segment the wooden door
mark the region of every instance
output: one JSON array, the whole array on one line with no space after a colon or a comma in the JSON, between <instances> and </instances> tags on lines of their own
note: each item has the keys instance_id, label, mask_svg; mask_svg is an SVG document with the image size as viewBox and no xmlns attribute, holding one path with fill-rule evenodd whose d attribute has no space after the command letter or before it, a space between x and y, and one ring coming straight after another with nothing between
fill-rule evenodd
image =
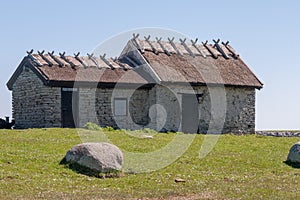
<instances>
[{"instance_id":1,"label":"wooden door","mask_svg":"<svg viewBox=\"0 0 300 200\"><path fill-rule=\"evenodd\" d=\"M62 123L62 127L75 128L78 123L78 100L79 98L78 93L78 89L76 88L62 88L61 93L61 105Z\"/></svg>"},{"instance_id":2,"label":"wooden door","mask_svg":"<svg viewBox=\"0 0 300 200\"><path fill-rule=\"evenodd\" d=\"M198 102L197 98L195 94L183 94L182 97L182 127L181 125L182 132L187 133L197 133L198 131L199 121L199 117Z\"/></svg>"}]
</instances>

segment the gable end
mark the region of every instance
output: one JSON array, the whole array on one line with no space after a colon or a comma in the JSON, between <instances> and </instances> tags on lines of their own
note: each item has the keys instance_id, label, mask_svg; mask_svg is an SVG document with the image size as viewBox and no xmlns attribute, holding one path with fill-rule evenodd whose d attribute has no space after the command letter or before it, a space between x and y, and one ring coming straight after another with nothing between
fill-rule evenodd
<instances>
[{"instance_id":1,"label":"gable end","mask_svg":"<svg viewBox=\"0 0 300 200\"><path fill-rule=\"evenodd\" d=\"M21 61L21 63L20 64L7 83L7 88L11 91L12 91L14 83L15 83L17 79L23 71L23 70L27 68L33 71L36 76L45 84L43 85L48 85L47 76L39 70L36 69L33 64L30 58L26 57Z\"/></svg>"}]
</instances>

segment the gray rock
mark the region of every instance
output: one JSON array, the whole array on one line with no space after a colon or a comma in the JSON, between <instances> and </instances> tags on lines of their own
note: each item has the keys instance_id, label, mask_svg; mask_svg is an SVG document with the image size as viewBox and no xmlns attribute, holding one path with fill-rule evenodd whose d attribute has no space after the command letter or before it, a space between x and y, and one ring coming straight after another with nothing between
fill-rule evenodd
<instances>
[{"instance_id":1,"label":"gray rock","mask_svg":"<svg viewBox=\"0 0 300 200\"><path fill-rule=\"evenodd\" d=\"M64 160L68 163L74 164L74 163L79 165L90 169L95 172L109 172L113 170L120 170L122 166L123 160L123 155L121 151L117 146L107 143L82 143L84 144L79 144L71 148L67 153Z\"/></svg>"},{"instance_id":2,"label":"gray rock","mask_svg":"<svg viewBox=\"0 0 300 200\"><path fill-rule=\"evenodd\" d=\"M292 146L290 150L287 158L287 162L296 163L300 163L300 142L295 143L293 146Z\"/></svg>"},{"instance_id":3,"label":"gray rock","mask_svg":"<svg viewBox=\"0 0 300 200\"><path fill-rule=\"evenodd\" d=\"M279 131L281 132L275 131L256 131L256 134L259 135L267 136L280 137L300 137L300 132L290 131Z\"/></svg>"}]
</instances>

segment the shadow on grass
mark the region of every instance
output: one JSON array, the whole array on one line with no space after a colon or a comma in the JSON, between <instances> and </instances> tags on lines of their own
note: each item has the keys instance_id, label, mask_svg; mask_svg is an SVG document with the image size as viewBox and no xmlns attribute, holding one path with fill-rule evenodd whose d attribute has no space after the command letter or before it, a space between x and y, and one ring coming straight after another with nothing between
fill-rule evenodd
<instances>
[{"instance_id":1,"label":"shadow on grass","mask_svg":"<svg viewBox=\"0 0 300 200\"><path fill-rule=\"evenodd\" d=\"M67 162L65 156L60 162L59 164L62 165L66 166L65 167L70 169L77 173L82 174L88 176L99 178L103 178L100 174L100 173L94 170L92 170L84 166L80 165L76 163L69 163Z\"/></svg>"},{"instance_id":2,"label":"shadow on grass","mask_svg":"<svg viewBox=\"0 0 300 200\"><path fill-rule=\"evenodd\" d=\"M88 176L98 178L104 179L105 178L119 178L123 176L123 174L119 171L115 170L111 170L107 172L101 172L94 170L91 169L84 166L80 165L76 163L69 163L67 162L65 156L60 162L60 163L58 164L63 165L67 168L68 168L77 173Z\"/></svg>"},{"instance_id":3,"label":"shadow on grass","mask_svg":"<svg viewBox=\"0 0 300 200\"><path fill-rule=\"evenodd\" d=\"M283 163L285 163L287 165L293 167L291 168L295 168L300 169L300 163L296 163L288 161L283 161Z\"/></svg>"}]
</instances>

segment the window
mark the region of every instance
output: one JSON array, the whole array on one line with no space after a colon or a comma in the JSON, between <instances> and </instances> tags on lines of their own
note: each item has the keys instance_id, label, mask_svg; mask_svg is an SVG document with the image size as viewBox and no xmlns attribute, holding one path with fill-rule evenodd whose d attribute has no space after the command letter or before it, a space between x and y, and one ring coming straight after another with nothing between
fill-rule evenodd
<instances>
[{"instance_id":1,"label":"window","mask_svg":"<svg viewBox=\"0 0 300 200\"><path fill-rule=\"evenodd\" d=\"M78 90L78 88L64 88L63 86L62 91L65 92L77 92Z\"/></svg>"},{"instance_id":2,"label":"window","mask_svg":"<svg viewBox=\"0 0 300 200\"><path fill-rule=\"evenodd\" d=\"M127 99L125 98L115 98L114 101L114 115L117 116L126 116L127 114Z\"/></svg>"}]
</instances>

